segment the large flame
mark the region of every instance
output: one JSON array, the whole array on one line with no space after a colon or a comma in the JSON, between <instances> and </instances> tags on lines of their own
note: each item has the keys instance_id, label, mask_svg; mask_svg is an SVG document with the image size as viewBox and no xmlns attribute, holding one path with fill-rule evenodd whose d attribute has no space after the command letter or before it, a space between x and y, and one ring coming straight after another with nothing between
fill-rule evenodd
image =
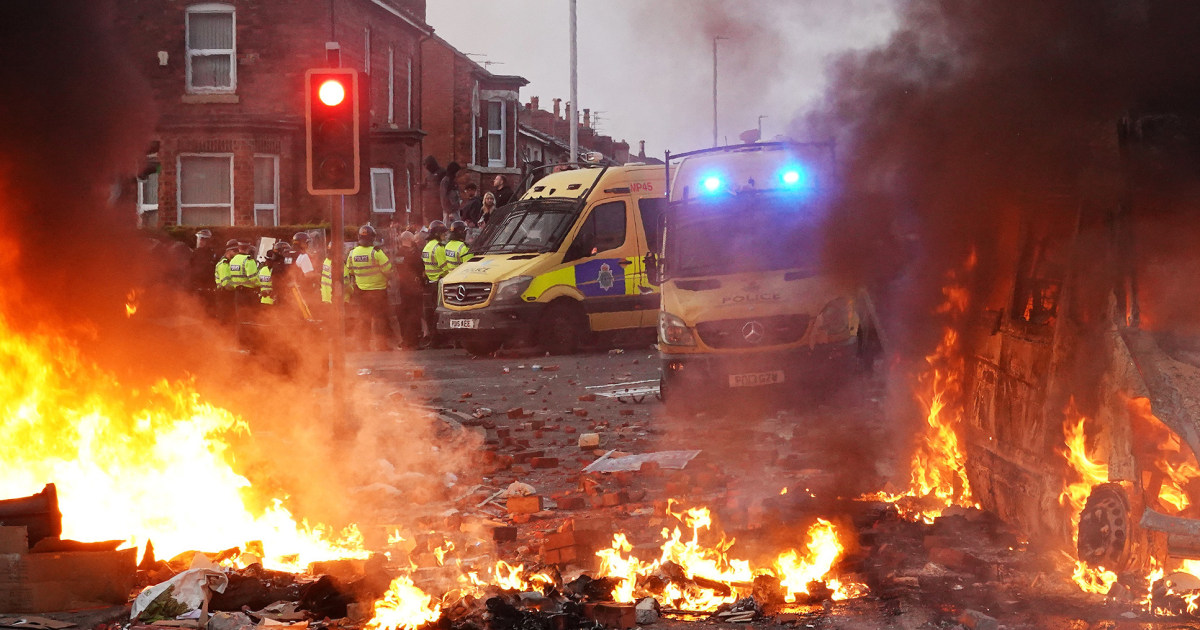
<instances>
[{"instance_id":1,"label":"large flame","mask_svg":"<svg viewBox=\"0 0 1200 630\"><path fill-rule=\"evenodd\" d=\"M441 605L414 584L409 576L403 575L393 580L386 594L375 603L373 618L364 626L368 630L413 630L438 619L441 614Z\"/></svg>"},{"instance_id":2,"label":"large flame","mask_svg":"<svg viewBox=\"0 0 1200 630\"><path fill-rule=\"evenodd\" d=\"M1094 486L1108 481L1108 464L1091 459L1087 452L1085 427L1087 419L1078 412L1072 396L1064 413L1064 448L1060 449L1076 479L1066 483L1059 497L1059 502L1068 512L1071 524L1072 545L1077 543L1080 514ZM1102 567L1092 567L1076 559L1072 580L1084 592L1106 594L1117 580L1117 574Z\"/></svg>"},{"instance_id":3,"label":"large flame","mask_svg":"<svg viewBox=\"0 0 1200 630\"><path fill-rule=\"evenodd\" d=\"M693 508L680 512L673 512L674 501L669 501L668 512L692 532L690 537L685 537L680 527L661 532L664 539L659 559L644 561L631 554L633 547L624 534L615 534L611 548L596 552L601 559L600 576L621 578L613 594L616 601L629 602L646 595L654 595L678 609L693 611L711 611L723 604L730 603L745 595L756 576L769 575L778 579L788 602L795 602L799 594L807 594L813 582L823 583L833 592L832 599L839 600L864 594L866 588L859 584L837 580L829 573L844 550L835 528L830 522L820 519L808 529L806 551L788 550L778 555L772 566L754 569L749 561L732 558L727 553L735 542L722 536L715 544L706 545L701 542L701 532L712 526L711 514L707 508ZM679 566L687 578L699 581L685 586L672 582L660 593L647 592L646 581L668 562ZM722 587L713 587L711 583L718 583Z\"/></svg>"},{"instance_id":4,"label":"large flame","mask_svg":"<svg viewBox=\"0 0 1200 630\"><path fill-rule=\"evenodd\" d=\"M226 439L249 431L246 423L226 410L204 403L190 384L161 382L143 393L124 388L115 377L83 359L75 346L61 338L45 334L17 334L0 314L0 360L5 376L0 382L0 497L24 496L40 490L47 481L57 485L65 537L84 540L122 540L139 547L151 540L160 558L188 550L218 551L261 540L268 567L297 570L313 560L366 556L356 528L340 533L298 523L279 501L254 495L249 481L233 469L234 455ZM247 507L248 497L271 507L256 512Z\"/></svg>"}]
</instances>

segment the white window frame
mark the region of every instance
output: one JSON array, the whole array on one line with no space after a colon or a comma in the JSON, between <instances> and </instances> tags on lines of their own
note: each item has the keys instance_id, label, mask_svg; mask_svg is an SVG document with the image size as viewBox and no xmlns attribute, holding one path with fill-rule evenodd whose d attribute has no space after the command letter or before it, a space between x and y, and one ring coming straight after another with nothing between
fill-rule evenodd
<instances>
[{"instance_id":1,"label":"white window frame","mask_svg":"<svg viewBox=\"0 0 1200 630\"><path fill-rule=\"evenodd\" d=\"M412 171L411 167L406 167L405 171L406 179L405 185L406 215L411 215L413 205L412 200Z\"/></svg>"},{"instance_id":2,"label":"white window frame","mask_svg":"<svg viewBox=\"0 0 1200 630\"><path fill-rule=\"evenodd\" d=\"M185 207L182 201L182 194L184 183L182 164L184 157L216 157L227 158L229 163L229 171L230 195L228 199L230 226L236 225L234 210L234 192L235 188L234 171L234 153L179 153L176 158L176 168L177 184L176 189L177 225L185 225L182 220L183 211ZM219 206L225 204L197 204L203 207Z\"/></svg>"},{"instance_id":3,"label":"white window frame","mask_svg":"<svg viewBox=\"0 0 1200 630\"><path fill-rule=\"evenodd\" d=\"M470 165L478 165L478 147L477 147L480 128L478 125L479 95L479 84L477 80L473 86L471 101L470 136L471 136L471 156Z\"/></svg>"},{"instance_id":4,"label":"white window frame","mask_svg":"<svg viewBox=\"0 0 1200 630\"><path fill-rule=\"evenodd\" d=\"M488 127L487 126L488 167L503 167L507 165L506 146L506 130L507 126L506 111L506 102L502 99L490 99L486 102L489 104L487 113ZM490 103L499 103L500 107L500 128L494 131L490 126ZM491 137L494 135L499 137L499 159L492 159L490 149Z\"/></svg>"},{"instance_id":5,"label":"white window frame","mask_svg":"<svg viewBox=\"0 0 1200 630\"><path fill-rule=\"evenodd\" d=\"M157 194L152 203L148 202L145 196L145 187L150 177L154 177L159 180L158 183L161 184L161 172L156 170L155 172L148 175L144 178L137 178L137 212L139 215L159 210L159 203Z\"/></svg>"},{"instance_id":6,"label":"white window frame","mask_svg":"<svg viewBox=\"0 0 1200 630\"><path fill-rule=\"evenodd\" d=\"M395 53L395 47L389 47L388 68L388 105L387 122L394 125L395 119Z\"/></svg>"},{"instance_id":7,"label":"white window frame","mask_svg":"<svg viewBox=\"0 0 1200 630\"><path fill-rule=\"evenodd\" d=\"M413 113L413 61L411 55L406 58L406 124L411 129L414 125L412 111Z\"/></svg>"},{"instance_id":8,"label":"white window frame","mask_svg":"<svg viewBox=\"0 0 1200 630\"><path fill-rule=\"evenodd\" d=\"M371 70L371 29L368 27L364 29L364 54L363 73L369 75Z\"/></svg>"},{"instance_id":9,"label":"white window frame","mask_svg":"<svg viewBox=\"0 0 1200 630\"><path fill-rule=\"evenodd\" d=\"M371 205L372 213L383 214L396 214L396 202L394 172L392 168L370 168L371 184ZM376 206L377 195L375 174L386 173L390 182L389 195L392 201L392 207L389 209L382 209Z\"/></svg>"},{"instance_id":10,"label":"white window frame","mask_svg":"<svg viewBox=\"0 0 1200 630\"><path fill-rule=\"evenodd\" d=\"M237 36L236 11L234 5L214 3L190 5L185 12L185 60L186 92L196 94L228 94L235 93L237 86ZM191 49L190 44L190 16L197 13L228 13L231 17L231 33L232 49ZM210 56L218 54L228 54L230 58L230 85L226 87L193 86L193 76L192 57L197 56Z\"/></svg>"},{"instance_id":11,"label":"white window frame","mask_svg":"<svg viewBox=\"0 0 1200 630\"><path fill-rule=\"evenodd\" d=\"M256 168L257 164L257 160L264 158L271 158L273 171L273 204L259 204L256 199L254 205L253 219L255 226L259 225L258 220L258 214L259 210L263 210L272 209L274 222L272 227L280 225L280 187L279 156L274 154L253 154L254 161L252 166ZM257 183L257 175L253 180Z\"/></svg>"}]
</instances>

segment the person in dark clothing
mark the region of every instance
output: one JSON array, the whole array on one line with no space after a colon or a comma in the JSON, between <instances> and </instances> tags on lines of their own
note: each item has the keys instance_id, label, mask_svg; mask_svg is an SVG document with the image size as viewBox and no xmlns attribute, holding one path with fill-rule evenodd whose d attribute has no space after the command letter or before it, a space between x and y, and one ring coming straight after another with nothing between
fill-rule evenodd
<instances>
[{"instance_id":1,"label":"person in dark clothing","mask_svg":"<svg viewBox=\"0 0 1200 630\"><path fill-rule=\"evenodd\" d=\"M401 349L418 349L422 331L424 275L424 266L421 256L421 249L414 234L408 230L400 233L399 244L393 266L399 297L396 313L401 335Z\"/></svg>"},{"instance_id":2,"label":"person in dark clothing","mask_svg":"<svg viewBox=\"0 0 1200 630\"><path fill-rule=\"evenodd\" d=\"M478 223L482 214L482 206L480 197L478 195L478 187L473 183L468 183L464 186L463 193L463 197L460 208L461 220L473 227Z\"/></svg>"},{"instance_id":3,"label":"person in dark clothing","mask_svg":"<svg viewBox=\"0 0 1200 630\"><path fill-rule=\"evenodd\" d=\"M188 262L188 285L190 290L202 303L206 312L211 316L216 316L216 308L214 268L220 258L212 243L213 233L208 229L202 229L196 233L196 248L191 251Z\"/></svg>"},{"instance_id":4,"label":"person in dark clothing","mask_svg":"<svg viewBox=\"0 0 1200 630\"><path fill-rule=\"evenodd\" d=\"M441 221L446 222L458 219L460 210L460 200L456 177L461 168L457 162L450 162L447 166L444 174L439 183L439 191L443 216Z\"/></svg>"},{"instance_id":5,"label":"person in dark clothing","mask_svg":"<svg viewBox=\"0 0 1200 630\"><path fill-rule=\"evenodd\" d=\"M514 190L510 185L505 175L499 174L493 179L494 194L497 206L501 207L513 200Z\"/></svg>"}]
</instances>

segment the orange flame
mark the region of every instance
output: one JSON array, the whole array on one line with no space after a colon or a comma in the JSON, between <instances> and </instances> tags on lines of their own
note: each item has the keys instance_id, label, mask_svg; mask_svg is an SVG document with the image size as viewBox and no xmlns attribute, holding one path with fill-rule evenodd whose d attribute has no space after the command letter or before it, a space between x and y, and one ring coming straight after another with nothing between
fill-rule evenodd
<instances>
[{"instance_id":1,"label":"orange flame","mask_svg":"<svg viewBox=\"0 0 1200 630\"><path fill-rule=\"evenodd\" d=\"M131 317L138 311L138 297L136 289L131 289L127 295L127 300L125 306L127 317Z\"/></svg>"},{"instance_id":2,"label":"orange flame","mask_svg":"<svg viewBox=\"0 0 1200 630\"><path fill-rule=\"evenodd\" d=\"M1080 514L1093 487L1108 481L1108 464L1091 459L1087 453L1085 424L1087 419L1078 412L1072 396L1064 410L1064 448L1059 449L1076 477L1075 481L1065 484L1058 501L1069 513L1073 545L1077 542ZM1076 559L1072 580L1083 592L1106 594L1117 580L1117 574L1102 567L1092 567Z\"/></svg>"},{"instance_id":3,"label":"orange flame","mask_svg":"<svg viewBox=\"0 0 1200 630\"><path fill-rule=\"evenodd\" d=\"M833 524L820 519L809 528L805 554L793 549L779 554L772 566L753 570L750 562L729 557L728 552L735 542L722 536L716 544L705 547L700 541L700 533L711 526L711 514L707 508L693 508L679 513L673 512L674 501L670 501L667 512L693 531L690 539L685 539L679 527L661 532L664 539L660 559L644 562L631 554L633 548L624 534L615 534L611 548L596 552L601 559L600 576L622 578L613 594L616 601L629 602L646 595L654 595L678 608L696 611L712 611L722 604L734 602L747 591L757 575L771 575L779 579L789 602L795 602L797 594L808 593L810 582L822 582L834 592L833 599L838 600L858 596L866 592L865 587L855 583L844 583L829 576L833 566L844 550ZM662 593L647 593L642 587L644 580L668 562L678 565L688 578L717 582L729 588L723 590L692 584L685 587L671 582Z\"/></svg>"},{"instance_id":4,"label":"orange flame","mask_svg":"<svg viewBox=\"0 0 1200 630\"><path fill-rule=\"evenodd\" d=\"M438 619L441 614L441 605L414 584L409 576L395 577L384 597L375 603L373 617L364 627L368 630L413 630Z\"/></svg>"},{"instance_id":5,"label":"orange flame","mask_svg":"<svg viewBox=\"0 0 1200 630\"><path fill-rule=\"evenodd\" d=\"M226 440L249 430L245 422L227 411L202 402L189 383L161 382L144 392L130 391L110 375L82 358L75 347L58 336L15 333L0 314L0 363L6 367L0 386L0 458L0 496L21 496L40 490L47 481L57 483L65 537L83 540L126 540L129 545L142 546L150 539L162 558L193 549L216 551L244 545L248 541L262 541L268 567L297 570L314 560L366 556L357 528L339 533L297 522L279 500L255 497L269 509L252 512L245 500L254 493L249 481L232 469L232 452ZM214 519L197 516L205 513L220 515Z\"/></svg>"}]
</instances>

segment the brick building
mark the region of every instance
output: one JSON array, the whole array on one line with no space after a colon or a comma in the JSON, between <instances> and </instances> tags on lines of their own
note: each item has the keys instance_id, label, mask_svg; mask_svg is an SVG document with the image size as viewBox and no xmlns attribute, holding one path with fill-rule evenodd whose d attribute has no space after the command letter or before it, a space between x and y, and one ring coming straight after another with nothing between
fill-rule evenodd
<instances>
[{"instance_id":1,"label":"brick building","mask_svg":"<svg viewBox=\"0 0 1200 630\"><path fill-rule=\"evenodd\" d=\"M135 65L151 84L159 115L154 142L137 189L137 209L144 225L270 225L327 222L331 198L310 196L305 188L304 75L307 68L327 66L326 41L339 42L342 66L359 69L368 105L363 112L363 160L361 194L346 197L346 224L397 217L401 221L416 206L421 154L421 40L433 35L425 20L425 0L226 0L219 2L167 0L122 0L117 26Z\"/></svg>"},{"instance_id":2,"label":"brick building","mask_svg":"<svg viewBox=\"0 0 1200 630\"><path fill-rule=\"evenodd\" d=\"M566 107L561 99L553 99L552 111L541 110L539 97L533 97L521 110L519 120L520 134L518 152L521 163L525 166L569 161L570 150L569 145L570 126L565 116ZM590 109L584 108L581 113L577 134L580 154L601 153L606 159L618 164L624 164L630 160L629 145L624 141L615 141L612 137L595 132Z\"/></svg>"},{"instance_id":3,"label":"brick building","mask_svg":"<svg viewBox=\"0 0 1200 630\"><path fill-rule=\"evenodd\" d=\"M424 143L425 154L434 158L443 168L453 161L462 167L457 179L460 187L470 181L480 186L480 194L490 189L495 175L504 174L511 180L519 178L522 170L518 155L518 113L520 109L519 89L529 82L521 76L494 74L435 34L422 42L421 82L424 87L421 105L422 127L427 133ZM426 173L423 198L426 210L426 221L442 217L436 182Z\"/></svg>"}]
</instances>

